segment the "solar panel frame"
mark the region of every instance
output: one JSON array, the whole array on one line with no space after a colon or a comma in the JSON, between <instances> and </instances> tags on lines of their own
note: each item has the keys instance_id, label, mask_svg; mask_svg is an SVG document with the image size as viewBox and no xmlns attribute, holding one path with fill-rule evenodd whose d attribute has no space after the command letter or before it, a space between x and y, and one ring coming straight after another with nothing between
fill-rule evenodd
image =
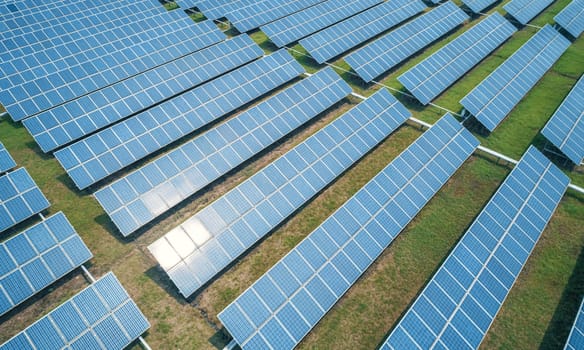
<instances>
[{"instance_id":1,"label":"solar panel frame","mask_svg":"<svg viewBox=\"0 0 584 350\"><path fill-rule=\"evenodd\" d=\"M554 17L554 21L562 27L571 34L574 38L578 38L584 30L584 1L580 0L573 0L561 11Z\"/></svg>"},{"instance_id":2,"label":"solar panel frame","mask_svg":"<svg viewBox=\"0 0 584 350\"><path fill-rule=\"evenodd\" d=\"M476 13L480 13L485 9L489 7L499 0L462 0L462 3L472 10L472 12Z\"/></svg>"},{"instance_id":3,"label":"solar panel frame","mask_svg":"<svg viewBox=\"0 0 584 350\"><path fill-rule=\"evenodd\" d=\"M553 2L555 0L513 0L503 6L504 10L511 15L522 24L524 25L531 21L534 18Z\"/></svg>"},{"instance_id":4,"label":"solar panel frame","mask_svg":"<svg viewBox=\"0 0 584 350\"><path fill-rule=\"evenodd\" d=\"M8 171L16 167L16 163L6 148L3 143L0 142L0 173L3 173Z\"/></svg>"},{"instance_id":5,"label":"solar panel frame","mask_svg":"<svg viewBox=\"0 0 584 350\"><path fill-rule=\"evenodd\" d=\"M578 350L584 348L584 298L578 310L576 317L567 340L565 345L564 350Z\"/></svg>"}]
</instances>

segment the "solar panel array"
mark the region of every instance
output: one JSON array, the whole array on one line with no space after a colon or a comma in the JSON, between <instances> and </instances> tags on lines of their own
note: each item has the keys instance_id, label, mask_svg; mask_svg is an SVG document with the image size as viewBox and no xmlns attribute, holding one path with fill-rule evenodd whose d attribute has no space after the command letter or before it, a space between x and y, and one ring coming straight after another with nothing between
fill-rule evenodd
<instances>
[{"instance_id":1,"label":"solar panel array","mask_svg":"<svg viewBox=\"0 0 584 350\"><path fill-rule=\"evenodd\" d=\"M293 213L404 122L411 115L388 91L382 90L361 103L219 199L149 246L150 250L184 296L189 296Z\"/></svg>"},{"instance_id":2,"label":"solar panel array","mask_svg":"<svg viewBox=\"0 0 584 350\"><path fill-rule=\"evenodd\" d=\"M22 122L44 152L49 152L127 117L182 92L251 61L263 55L263 50L248 36L244 34L172 61L76 99L27 119Z\"/></svg>"},{"instance_id":3,"label":"solar panel array","mask_svg":"<svg viewBox=\"0 0 584 350\"><path fill-rule=\"evenodd\" d=\"M382 0L328 0L306 9L265 25L260 28L276 46L282 47L329 26L344 19L369 8L384 1Z\"/></svg>"},{"instance_id":4,"label":"solar panel array","mask_svg":"<svg viewBox=\"0 0 584 350\"><path fill-rule=\"evenodd\" d=\"M0 173L2 173L12 169L16 166L16 164L14 160L8 151L2 143L0 141Z\"/></svg>"},{"instance_id":5,"label":"solar panel array","mask_svg":"<svg viewBox=\"0 0 584 350\"><path fill-rule=\"evenodd\" d=\"M299 42L310 54L318 63L323 63L368 40L422 11L427 7L419 0L391 0L383 3L361 13L355 15L337 24L316 33L299 41Z\"/></svg>"},{"instance_id":6,"label":"solar panel array","mask_svg":"<svg viewBox=\"0 0 584 350\"><path fill-rule=\"evenodd\" d=\"M364 47L346 56L345 60L349 65L364 81L369 82L378 76L387 71L418 51L428 45L467 20L470 17L452 2L449 1L441 5L392 31L388 34L376 40Z\"/></svg>"},{"instance_id":7,"label":"solar panel array","mask_svg":"<svg viewBox=\"0 0 584 350\"><path fill-rule=\"evenodd\" d=\"M339 101L350 93L351 88L329 67L319 72L272 97L238 116L211 130L131 174L96 192L95 196L122 234L126 236L144 225L253 156Z\"/></svg>"},{"instance_id":8,"label":"solar panel array","mask_svg":"<svg viewBox=\"0 0 584 350\"><path fill-rule=\"evenodd\" d=\"M564 349L565 350L579 350L584 348L584 299L581 303L573 325Z\"/></svg>"},{"instance_id":9,"label":"solar panel array","mask_svg":"<svg viewBox=\"0 0 584 350\"><path fill-rule=\"evenodd\" d=\"M570 34L576 38L580 36L584 30L584 0L574 0L554 17L554 21L567 30Z\"/></svg>"},{"instance_id":10,"label":"solar panel array","mask_svg":"<svg viewBox=\"0 0 584 350\"><path fill-rule=\"evenodd\" d=\"M541 29L510 57L460 101L464 108L491 132L495 129L498 125L511 111L562 54L571 43L548 24Z\"/></svg>"},{"instance_id":11,"label":"solar panel array","mask_svg":"<svg viewBox=\"0 0 584 350\"><path fill-rule=\"evenodd\" d=\"M56 152L55 156L79 189L83 189L192 132L298 76L304 69L284 49L226 74L218 78L101 131Z\"/></svg>"},{"instance_id":12,"label":"solar panel array","mask_svg":"<svg viewBox=\"0 0 584 350\"><path fill-rule=\"evenodd\" d=\"M44 349L70 349L74 350L91 349L123 349L134 341L150 327L149 323L112 272L109 273L85 289L8 341L0 346L1 350Z\"/></svg>"},{"instance_id":13,"label":"solar panel array","mask_svg":"<svg viewBox=\"0 0 584 350\"><path fill-rule=\"evenodd\" d=\"M503 6L504 11L505 10L522 24L525 25L535 17L555 0L513 0Z\"/></svg>"},{"instance_id":14,"label":"solar panel array","mask_svg":"<svg viewBox=\"0 0 584 350\"><path fill-rule=\"evenodd\" d=\"M569 178L531 145L528 150L479 215L386 340L381 349L431 348L477 349L508 294L569 184Z\"/></svg>"},{"instance_id":15,"label":"solar panel array","mask_svg":"<svg viewBox=\"0 0 584 350\"><path fill-rule=\"evenodd\" d=\"M472 153L479 142L451 116L447 114L410 146L290 252L217 316L242 349L272 348L277 349L293 349L350 287Z\"/></svg>"},{"instance_id":16,"label":"solar panel array","mask_svg":"<svg viewBox=\"0 0 584 350\"><path fill-rule=\"evenodd\" d=\"M574 164L579 165L584 161L584 76L582 76L575 85L543 129L542 133L550 142L564 153Z\"/></svg>"},{"instance_id":17,"label":"solar panel array","mask_svg":"<svg viewBox=\"0 0 584 350\"><path fill-rule=\"evenodd\" d=\"M422 104L426 105L443 92L510 37L517 29L502 16L495 12L430 56L397 78Z\"/></svg>"},{"instance_id":18,"label":"solar panel array","mask_svg":"<svg viewBox=\"0 0 584 350\"><path fill-rule=\"evenodd\" d=\"M59 212L19 234L0 244L0 316L5 313L92 258L91 253L62 212Z\"/></svg>"},{"instance_id":19,"label":"solar panel array","mask_svg":"<svg viewBox=\"0 0 584 350\"><path fill-rule=\"evenodd\" d=\"M485 9L498 1L496 0L462 0L462 3L466 5L469 8L475 13L480 13Z\"/></svg>"},{"instance_id":20,"label":"solar panel array","mask_svg":"<svg viewBox=\"0 0 584 350\"><path fill-rule=\"evenodd\" d=\"M227 13L231 12L235 9L245 6L251 2L251 0L177 0L176 3L182 8L186 9L195 7L204 14L206 18L215 20L224 17Z\"/></svg>"},{"instance_id":21,"label":"solar panel array","mask_svg":"<svg viewBox=\"0 0 584 350\"><path fill-rule=\"evenodd\" d=\"M25 168L19 168L0 177L0 232L17 224L49 207L49 203L28 173Z\"/></svg>"}]
</instances>

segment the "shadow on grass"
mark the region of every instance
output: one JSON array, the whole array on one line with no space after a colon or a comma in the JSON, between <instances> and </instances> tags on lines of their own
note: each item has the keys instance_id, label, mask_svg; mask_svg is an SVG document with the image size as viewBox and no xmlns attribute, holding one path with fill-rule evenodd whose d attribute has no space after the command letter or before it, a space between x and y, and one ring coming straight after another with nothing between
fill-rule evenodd
<instances>
[{"instance_id":1,"label":"shadow on grass","mask_svg":"<svg viewBox=\"0 0 584 350\"><path fill-rule=\"evenodd\" d=\"M148 269L144 274L153 281L159 286L170 296L175 299L175 301L181 305L189 304L193 300L187 299L180 294L178 290L168 276L162 269L158 264Z\"/></svg>"},{"instance_id":2,"label":"shadow on grass","mask_svg":"<svg viewBox=\"0 0 584 350\"><path fill-rule=\"evenodd\" d=\"M227 332L225 329L226 328L222 328L218 331L212 336L208 340L211 345L217 349L223 349L228 345L232 338ZM237 349L241 349L238 347L234 348Z\"/></svg>"}]
</instances>

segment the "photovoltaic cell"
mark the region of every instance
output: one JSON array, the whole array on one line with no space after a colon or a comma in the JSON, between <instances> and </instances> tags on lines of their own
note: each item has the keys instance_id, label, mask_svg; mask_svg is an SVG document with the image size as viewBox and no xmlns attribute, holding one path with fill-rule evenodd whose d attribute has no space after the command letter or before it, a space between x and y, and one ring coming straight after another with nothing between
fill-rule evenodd
<instances>
[{"instance_id":1,"label":"photovoltaic cell","mask_svg":"<svg viewBox=\"0 0 584 350\"><path fill-rule=\"evenodd\" d=\"M567 188L570 179L534 148L530 147L526 153L494 195L430 281L385 341L381 349L435 348L440 349L478 349L485 335Z\"/></svg>"},{"instance_id":2,"label":"photovoltaic cell","mask_svg":"<svg viewBox=\"0 0 584 350\"><path fill-rule=\"evenodd\" d=\"M64 303L0 346L1 350L44 349L123 349L134 341L149 328L150 324L112 272L109 273Z\"/></svg>"},{"instance_id":3,"label":"photovoltaic cell","mask_svg":"<svg viewBox=\"0 0 584 350\"><path fill-rule=\"evenodd\" d=\"M303 80L234 118L205 133L153 162L96 192L95 196L123 235L128 235L225 174L339 101L350 93L351 89L332 69L328 68Z\"/></svg>"},{"instance_id":4,"label":"photovoltaic cell","mask_svg":"<svg viewBox=\"0 0 584 350\"><path fill-rule=\"evenodd\" d=\"M319 64L331 59L343 53L365 41L385 31L424 10L426 7L423 2L416 0L394 0L385 2L361 13L355 15L343 21L299 41L299 42Z\"/></svg>"},{"instance_id":5,"label":"photovoltaic cell","mask_svg":"<svg viewBox=\"0 0 584 350\"><path fill-rule=\"evenodd\" d=\"M510 57L460 101L464 108L488 129L491 133L554 63L570 45L569 41L548 24L541 29Z\"/></svg>"},{"instance_id":6,"label":"photovoltaic cell","mask_svg":"<svg viewBox=\"0 0 584 350\"><path fill-rule=\"evenodd\" d=\"M503 7L504 10L518 20L521 24L525 25L535 17L553 2L553 0L512 0Z\"/></svg>"},{"instance_id":7,"label":"photovoltaic cell","mask_svg":"<svg viewBox=\"0 0 584 350\"><path fill-rule=\"evenodd\" d=\"M554 21L565 29L573 36L576 38L578 38L584 30L584 0L574 0L554 17Z\"/></svg>"},{"instance_id":8,"label":"photovoltaic cell","mask_svg":"<svg viewBox=\"0 0 584 350\"><path fill-rule=\"evenodd\" d=\"M510 37L517 29L502 16L495 12L430 56L397 78L422 104L426 105L443 92Z\"/></svg>"},{"instance_id":9,"label":"photovoltaic cell","mask_svg":"<svg viewBox=\"0 0 584 350\"><path fill-rule=\"evenodd\" d=\"M364 81L369 82L380 75L439 38L465 21L469 18L465 13L452 2L449 1L403 25L386 35L376 40L364 47L346 56L345 60L351 67Z\"/></svg>"},{"instance_id":10,"label":"photovoltaic cell","mask_svg":"<svg viewBox=\"0 0 584 350\"><path fill-rule=\"evenodd\" d=\"M300 342L412 219L472 153L480 143L451 116L447 114L410 146L290 252L217 316L242 349L268 348L291 349Z\"/></svg>"},{"instance_id":11,"label":"photovoltaic cell","mask_svg":"<svg viewBox=\"0 0 584 350\"><path fill-rule=\"evenodd\" d=\"M578 81L567 96L543 129L542 134L568 157L574 164L579 165L584 161L584 75Z\"/></svg>"},{"instance_id":12,"label":"photovoltaic cell","mask_svg":"<svg viewBox=\"0 0 584 350\"><path fill-rule=\"evenodd\" d=\"M28 173L25 168L20 168L0 177L0 232L17 224L49 207L49 203Z\"/></svg>"},{"instance_id":13,"label":"photovoltaic cell","mask_svg":"<svg viewBox=\"0 0 584 350\"><path fill-rule=\"evenodd\" d=\"M410 113L386 90L381 90L272 163L151 245L150 250L184 296L189 296L230 263L273 229L386 137L409 117Z\"/></svg>"},{"instance_id":14,"label":"photovoltaic cell","mask_svg":"<svg viewBox=\"0 0 584 350\"><path fill-rule=\"evenodd\" d=\"M44 152L49 152L145 109L153 105L249 62L263 55L263 51L248 35L244 34L172 61L76 99L36 115L22 122Z\"/></svg>"},{"instance_id":15,"label":"photovoltaic cell","mask_svg":"<svg viewBox=\"0 0 584 350\"><path fill-rule=\"evenodd\" d=\"M12 169L16 166L16 164L14 160L3 144L0 141L0 173L2 173Z\"/></svg>"},{"instance_id":16,"label":"photovoltaic cell","mask_svg":"<svg viewBox=\"0 0 584 350\"><path fill-rule=\"evenodd\" d=\"M276 46L282 47L329 26L344 19L369 8L384 1L382 0L328 0L265 25L260 28L270 39Z\"/></svg>"},{"instance_id":17,"label":"photovoltaic cell","mask_svg":"<svg viewBox=\"0 0 584 350\"><path fill-rule=\"evenodd\" d=\"M251 4L254 0L177 0L176 3L182 8L186 9L195 7L204 14L206 18L215 20L223 17L234 10Z\"/></svg>"},{"instance_id":18,"label":"photovoltaic cell","mask_svg":"<svg viewBox=\"0 0 584 350\"><path fill-rule=\"evenodd\" d=\"M54 153L57 158L79 189L83 189L134 162L257 98L301 74L305 70L284 49L246 65L174 98L136 115L60 150Z\"/></svg>"},{"instance_id":19,"label":"photovoltaic cell","mask_svg":"<svg viewBox=\"0 0 584 350\"><path fill-rule=\"evenodd\" d=\"M63 213L59 212L19 234L0 244L0 315L9 311L22 302L67 274L93 257L91 253Z\"/></svg>"},{"instance_id":20,"label":"photovoltaic cell","mask_svg":"<svg viewBox=\"0 0 584 350\"><path fill-rule=\"evenodd\" d=\"M564 350L578 350L584 348L584 299L581 304L567 341Z\"/></svg>"},{"instance_id":21,"label":"photovoltaic cell","mask_svg":"<svg viewBox=\"0 0 584 350\"><path fill-rule=\"evenodd\" d=\"M462 4L463 3L475 13L479 13L496 2L498 1L496 0L462 0Z\"/></svg>"}]
</instances>

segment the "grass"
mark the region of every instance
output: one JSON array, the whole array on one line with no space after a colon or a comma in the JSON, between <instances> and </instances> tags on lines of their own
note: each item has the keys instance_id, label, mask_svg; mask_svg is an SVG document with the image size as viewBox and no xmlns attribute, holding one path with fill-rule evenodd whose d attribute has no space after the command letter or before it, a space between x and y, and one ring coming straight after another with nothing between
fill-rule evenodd
<instances>
[{"instance_id":1,"label":"grass","mask_svg":"<svg viewBox=\"0 0 584 350\"><path fill-rule=\"evenodd\" d=\"M216 315L407 146L421 133L418 128L403 126L241 258L192 300L183 299L147 250L147 246L175 226L247 178L338 116L357 102L353 99L348 99L269 150L213 184L134 236L123 240L116 232L113 225L88 191L79 192L53 157L43 155L23 126L4 120L0 124L0 138L20 166L26 167L53 205L43 215L63 210L94 254L88 269L97 277L112 269L153 325L145 339L154 349L220 349L227 341ZM473 155L299 346L303 349L376 348L392 328L507 174L508 168L480 156ZM584 196L568 191L502 308L483 344L483 349L553 349L562 347L584 290ZM483 144L517 159L531 143L543 148L544 140L538 133L579 77L584 66L584 39L579 38L537 85L489 137L478 136ZM5 341L87 285L77 270L0 320L0 342ZM461 107L458 101L534 34L536 29L525 27L453 86L433 102L457 112ZM380 82L395 89L404 90L396 78L479 21L480 17L471 21L383 76ZM433 107L425 107L410 99L398 96L415 117L430 122L436 121L445 112ZM381 87L366 85L352 74L338 70L356 92L368 96ZM310 74L324 67L306 56L303 48L296 44L292 53ZM553 16L570 1L558 0L531 23L539 25L552 21ZM254 31L250 36L269 54L277 49L261 31ZM584 175L580 167L568 173L574 183L584 187ZM35 221L31 220L2 235L3 240ZM346 71L349 67L340 59L333 63ZM505 1L490 11L501 8Z\"/></svg>"}]
</instances>

